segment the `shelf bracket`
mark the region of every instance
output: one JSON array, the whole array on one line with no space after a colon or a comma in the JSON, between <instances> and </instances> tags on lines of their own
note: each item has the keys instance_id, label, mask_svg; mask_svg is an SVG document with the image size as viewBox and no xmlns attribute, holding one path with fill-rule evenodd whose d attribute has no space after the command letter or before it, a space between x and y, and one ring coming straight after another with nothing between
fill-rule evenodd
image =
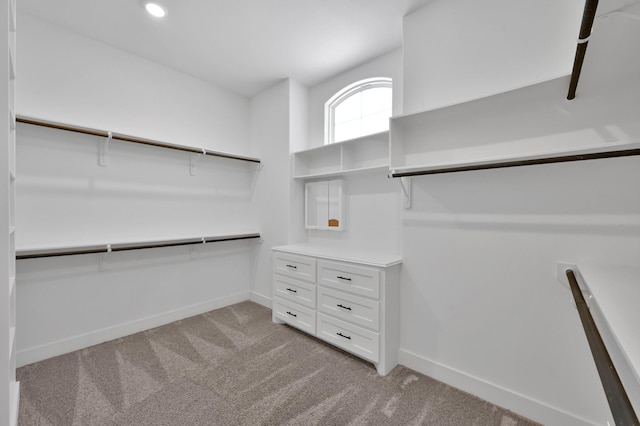
<instances>
[{"instance_id":1,"label":"shelf bracket","mask_svg":"<svg viewBox=\"0 0 640 426\"><path fill-rule=\"evenodd\" d=\"M105 248L105 252L102 253L99 260L98 270L101 272L105 270L106 263L108 254L112 252L111 244L106 244Z\"/></svg>"},{"instance_id":2,"label":"shelf bracket","mask_svg":"<svg viewBox=\"0 0 640 426\"><path fill-rule=\"evenodd\" d=\"M202 153L192 154L190 156L190 175L192 176L196 176L197 172L197 164L201 158L205 155L206 155L206 151L203 147L202 149Z\"/></svg>"},{"instance_id":3,"label":"shelf bracket","mask_svg":"<svg viewBox=\"0 0 640 426\"><path fill-rule=\"evenodd\" d=\"M412 191L411 193L412 188L411 181L410 177L401 177L400 180L400 184L403 191L403 197L404 201L403 205L405 209L409 209L411 206L411 199Z\"/></svg>"},{"instance_id":4,"label":"shelf bracket","mask_svg":"<svg viewBox=\"0 0 640 426\"><path fill-rule=\"evenodd\" d=\"M104 167L108 166L109 160L108 162L108 157L109 145L112 139L112 132L109 131L107 138L99 141L99 155L98 162L100 166Z\"/></svg>"},{"instance_id":5,"label":"shelf bracket","mask_svg":"<svg viewBox=\"0 0 640 426\"><path fill-rule=\"evenodd\" d=\"M191 260L195 259L200 256L196 250L197 244L194 244L190 246L189 252L189 256ZM199 243L203 245L207 242L205 237L200 237L201 243Z\"/></svg>"}]
</instances>

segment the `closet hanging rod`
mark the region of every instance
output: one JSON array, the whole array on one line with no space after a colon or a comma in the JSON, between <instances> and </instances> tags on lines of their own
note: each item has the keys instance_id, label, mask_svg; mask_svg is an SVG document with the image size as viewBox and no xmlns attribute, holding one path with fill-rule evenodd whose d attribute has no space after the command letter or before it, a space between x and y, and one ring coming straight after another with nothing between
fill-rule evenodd
<instances>
[{"instance_id":1,"label":"closet hanging rod","mask_svg":"<svg viewBox=\"0 0 640 426\"><path fill-rule=\"evenodd\" d=\"M395 178L449 173L490 169L504 168L542 164L546 164L587 160L609 158L633 156L640 155L640 148L625 149L578 154L570 154L537 158L519 160L501 161L474 164L459 166L449 166L426 168L422 170L392 171L388 176Z\"/></svg>"},{"instance_id":2,"label":"closet hanging rod","mask_svg":"<svg viewBox=\"0 0 640 426\"><path fill-rule=\"evenodd\" d=\"M568 281L590 349L616 425L624 425L629 426L640 425L638 418L635 413L624 387L619 377L589 309L578 283L573 270L567 268L566 273Z\"/></svg>"},{"instance_id":3,"label":"closet hanging rod","mask_svg":"<svg viewBox=\"0 0 640 426\"><path fill-rule=\"evenodd\" d=\"M199 148L173 144L121 134L116 133L112 133L112 139L141 144L201 154L256 163L261 163L260 159L252 157L243 156ZM16 122L62 130L102 137L108 137L110 132L95 129L43 120L29 117L17 116Z\"/></svg>"},{"instance_id":4,"label":"closet hanging rod","mask_svg":"<svg viewBox=\"0 0 640 426\"><path fill-rule=\"evenodd\" d=\"M251 233L249 234L243 234L222 236L195 238L157 241L133 243L122 243L91 245L74 247L45 249L23 250L16 250L16 260L75 255L116 252L123 251L143 249L156 248L202 244L229 241L252 239L256 239L262 236L258 233Z\"/></svg>"},{"instance_id":5,"label":"closet hanging rod","mask_svg":"<svg viewBox=\"0 0 640 426\"><path fill-rule=\"evenodd\" d=\"M595 17L598 4L598 0L586 0L579 34L570 82L567 99L571 100L575 98L577 86L585 56Z\"/></svg>"}]
</instances>

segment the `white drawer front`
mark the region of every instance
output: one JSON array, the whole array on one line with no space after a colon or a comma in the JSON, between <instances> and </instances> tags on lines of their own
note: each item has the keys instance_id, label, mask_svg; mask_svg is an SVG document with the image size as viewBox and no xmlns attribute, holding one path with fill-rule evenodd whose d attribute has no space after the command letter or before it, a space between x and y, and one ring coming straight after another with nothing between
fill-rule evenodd
<instances>
[{"instance_id":1,"label":"white drawer front","mask_svg":"<svg viewBox=\"0 0 640 426\"><path fill-rule=\"evenodd\" d=\"M274 296L291 301L295 302L312 309L316 309L316 286L312 284L285 276L278 274L273 274Z\"/></svg>"},{"instance_id":2,"label":"white drawer front","mask_svg":"<svg viewBox=\"0 0 640 426\"><path fill-rule=\"evenodd\" d=\"M316 322L315 311L303 307L299 305L282 300L278 298L273 298L273 311L278 318L293 326L311 334L315 334L316 328Z\"/></svg>"},{"instance_id":3,"label":"white drawer front","mask_svg":"<svg viewBox=\"0 0 640 426\"><path fill-rule=\"evenodd\" d=\"M380 291L380 271L376 269L362 267L344 264L325 261L318 261L319 277L319 283L332 288L353 293L359 295L367 296L378 300Z\"/></svg>"},{"instance_id":4,"label":"white drawer front","mask_svg":"<svg viewBox=\"0 0 640 426\"><path fill-rule=\"evenodd\" d=\"M375 331L379 331L379 311L380 306L379 302L374 301L353 295L321 287L318 287L318 309L327 314L352 323L371 329Z\"/></svg>"},{"instance_id":5,"label":"white drawer front","mask_svg":"<svg viewBox=\"0 0 640 426\"><path fill-rule=\"evenodd\" d=\"M285 253L275 251L274 254L274 270L275 272L299 279L314 283L316 282L316 260L313 258Z\"/></svg>"},{"instance_id":6,"label":"white drawer front","mask_svg":"<svg viewBox=\"0 0 640 426\"><path fill-rule=\"evenodd\" d=\"M318 331L317 336L322 339L349 352L375 363L379 361L379 335L373 332L337 319L328 316L322 313L318 313Z\"/></svg>"}]
</instances>

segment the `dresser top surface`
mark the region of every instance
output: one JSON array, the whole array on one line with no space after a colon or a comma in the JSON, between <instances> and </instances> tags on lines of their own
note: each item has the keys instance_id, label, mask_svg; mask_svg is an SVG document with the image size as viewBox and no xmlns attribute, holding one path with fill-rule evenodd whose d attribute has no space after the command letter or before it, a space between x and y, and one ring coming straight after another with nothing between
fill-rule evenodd
<instances>
[{"instance_id":1,"label":"dresser top surface","mask_svg":"<svg viewBox=\"0 0 640 426\"><path fill-rule=\"evenodd\" d=\"M402 263L402 259L400 255L396 254L384 253L350 248L304 243L295 244L273 247L272 250L282 252L316 257L331 260L357 263L372 266L386 268Z\"/></svg>"}]
</instances>

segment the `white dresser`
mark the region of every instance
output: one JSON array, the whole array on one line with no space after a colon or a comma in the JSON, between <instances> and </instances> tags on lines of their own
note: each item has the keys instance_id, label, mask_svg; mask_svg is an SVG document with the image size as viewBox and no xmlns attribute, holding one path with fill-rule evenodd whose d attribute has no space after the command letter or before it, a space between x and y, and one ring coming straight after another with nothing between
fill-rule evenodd
<instances>
[{"instance_id":1,"label":"white dresser","mask_svg":"<svg viewBox=\"0 0 640 426\"><path fill-rule=\"evenodd\" d=\"M380 375L387 375L397 364L399 340L399 278L401 260L398 256L347 250L322 248L307 244L273 247L273 322L286 323L373 363Z\"/></svg>"}]
</instances>

